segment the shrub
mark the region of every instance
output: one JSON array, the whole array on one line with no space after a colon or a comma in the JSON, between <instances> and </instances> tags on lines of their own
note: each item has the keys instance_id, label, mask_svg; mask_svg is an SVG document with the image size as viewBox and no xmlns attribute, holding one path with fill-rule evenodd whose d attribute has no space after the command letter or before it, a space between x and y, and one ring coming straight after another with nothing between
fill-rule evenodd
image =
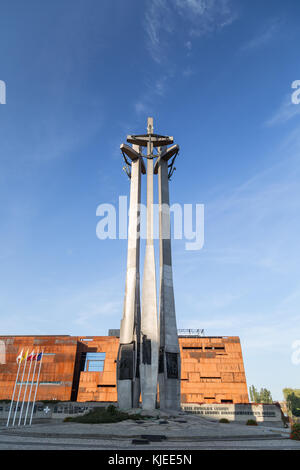
<instances>
[{"instance_id":1,"label":"shrub","mask_svg":"<svg viewBox=\"0 0 300 470\"><path fill-rule=\"evenodd\" d=\"M129 414L126 412L118 410L115 406L110 405L106 408L102 407L97 407L88 412L88 413L81 416L71 417L66 417L63 422L75 422L91 424L108 423L113 423L123 421L128 419L137 420L147 419L147 416L142 416L139 414Z\"/></svg>"},{"instance_id":2,"label":"shrub","mask_svg":"<svg viewBox=\"0 0 300 470\"><path fill-rule=\"evenodd\" d=\"M229 420L225 418L221 418L219 421L219 423L229 423L230 421Z\"/></svg>"},{"instance_id":3,"label":"shrub","mask_svg":"<svg viewBox=\"0 0 300 470\"><path fill-rule=\"evenodd\" d=\"M117 408L113 405L112 404L110 405L106 408L107 412L113 415L116 415L118 412Z\"/></svg>"},{"instance_id":4,"label":"shrub","mask_svg":"<svg viewBox=\"0 0 300 470\"><path fill-rule=\"evenodd\" d=\"M39 400L39 403L48 404L57 404L62 402L59 400Z\"/></svg>"},{"instance_id":5,"label":"shrub","mask_svg":"<svg viewBox=\"0 0 300 470\"><path fill-rule=\"evenodd\" d=\"M290 438L294 440L300 440L300 423L294 423L291 428L291 431Z\"/></svg>"},{"instance_id":6,"label":"shrub","mask_svg":"<svg viewBox=\"0 0 300 470\"><path fill-rule=\"evenodd\" d=\"M73 420L73 418L71 417L65 417L63 421L65 422L69 422Z\"/></svg>"},{"instance_id":7,"label":"shrub","mask_svg":"<svg viewBox=\"0 0 300 470\"><path fill-rule=\"evenodd\" d=\"M248 421L247 419L246 425L258 426L256 425L258 425L257 421L253 419L249 419Z\"/></svg>"}]
</instances>

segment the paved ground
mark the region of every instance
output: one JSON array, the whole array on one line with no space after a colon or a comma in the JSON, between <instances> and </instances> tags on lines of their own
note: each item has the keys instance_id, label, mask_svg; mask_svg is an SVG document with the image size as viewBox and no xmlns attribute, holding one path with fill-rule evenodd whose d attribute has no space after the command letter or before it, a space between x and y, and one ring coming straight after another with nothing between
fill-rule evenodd
<instances>
[{"instance_id":1,"label":"paved ground","mask_svg":"<svg viewBox=\"0 0 300 470\"><path fill-rule=\"evenodd\" d=\"M188 450L300 450L299 443L285 439L280 440L234 441L226 442L212 441L193 443L182 443L176 442L153 443L146 446L136 445L132 445L130 441L117 442L109 440L105 441L87 440L83 444L82 440L76 439L61 440L55 439L41 439L35 440L27 438L18 438L9 436L0 436L0 450L117 450L171 450L175 451Z\"/></svg>"},{"instance_id":2,"label":"paved ground","mask_svg":"<svg viewBox=\"0 0 300 470\"><path fill-rule=\"evenodd\" d=\"M167 423L159 424L161 420L155 419L139 423L129 420L114 424L89 424L54 422L41 424L35 424L30 427L10 428L0 427L0 449L37 450L51 449L56 450L96 450L177 450L218 449L222 450L231 449L265 449L300 450L300 442L289 440L289 430L282 428L270 428L263 426L247 426L243 424L220 424L195 415L186 415L167 419ZM168 438L163 441L140 445L132 444L132 440L146 434L155 435L164 435Z\"/></svg>"}]
</instances>

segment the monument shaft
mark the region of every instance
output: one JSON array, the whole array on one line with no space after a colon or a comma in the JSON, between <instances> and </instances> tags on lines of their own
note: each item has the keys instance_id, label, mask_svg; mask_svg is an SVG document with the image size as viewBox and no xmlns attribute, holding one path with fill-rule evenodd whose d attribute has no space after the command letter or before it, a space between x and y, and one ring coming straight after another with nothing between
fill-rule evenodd
<instances>
[{"instance_id":1,"label":"monument shaft","mask_svg":"<svg viewBox=\"0 0 300 470\"><path fill-rule=\"evenodd\" d=\"M147 164L147 235L143 277L142 300L141 333L141 350L140 373L141 384L142 404L143 409L154 409L156 405L158 364L158 338L157 315L157 298L156 287L155 258L153 238L153 172L154 168L152 155L153 151L153 145L150 138L147 144L147 153L148 157ZM148 135L153 133L153 119L148 117Z\"/></svg>"},{"instance_id":2,"label":"monument shaft","mask_svg":"<svg viewBox=\"0 0 300 470\"><path fill-rule=\"evenodd\" d=\"M159 207L160 251L160 283L159 306L159 336L160 340L159 351L159 375L158 373L160 406L163 409L180 409L180 388L181 384L180 377L180 352L177 329L175 307L172 268L171 243L169 194L168 165L168 160L163 158L163 153L165 149L161 148L159 153L158 168Z\"/></svg>"},{"instance_id":3,"label":"monument shaft","mask_svg":"<svg viewBox=\"0 0 300 470\"><path fill-rule=\"evenodd\" d=\"M139 269L140 261L140 213L141 191L141 173L142 157L132 160L131 169L130 199L128 239L127 268L123 314L120 330L120 344L118 353L117 368L117 380L118 402L120 408L135 408L139 406L140 390L139 368L140 346L140 277ZM139 153L139 146L133 145L132 149Z\"/></svg>"},{"instance_id":4,"label":"monument shaft","mask_svg":"<svg viewBox=\"0 0 300 470\"><path fill-rule=\"evenodd\" d=\"M121 408L138 407L141 392L143 409L148 410L156 409L158 378L159 377L160 408L176 410L180 408L180 352L177 332L172 272L170 225L169 190L169 180L175 169L173 165L179 150L179 145L167 146L173 143L173 137L153 134L153 118L148 118L147 127L147 134L127 136L127 140L133 147L123 143L120 147L126 164L125 171L131 179L127 269L123 317L121 324L120 343L117 364L118 403ZM139 223L141 192L141 173L146 174L141 147L147 147L147 219L147 234L144 264L142 295L142 304L140 310L140 291L139 260L140 252ZM159 333L158 330L155 258L153 235L153 176L158 173L159 199L160 253L160 300ZM154 154L153 149L158 147L158 154ZM133 163L128 162L127 157L131 159ZM158 159L154 167L154 158ZM173 157L171 164L167 162ZM131 174L128 168L130 164Z\"/></svg>"}]
</instances>

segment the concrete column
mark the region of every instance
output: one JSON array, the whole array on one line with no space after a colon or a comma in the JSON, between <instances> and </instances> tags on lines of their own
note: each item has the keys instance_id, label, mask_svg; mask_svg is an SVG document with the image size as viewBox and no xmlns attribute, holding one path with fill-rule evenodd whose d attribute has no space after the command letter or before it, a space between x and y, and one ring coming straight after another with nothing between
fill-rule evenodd
<instances>
[{"instance_id":1,"label":"concrete column","mask_svg":"<svg viewBox=\"0 0 300 470\"><path fill-rule=\"evenodd\" d=\"M159 349L159 370L158 374L160 409L180 410L181 365L180 358L180 352L177 329L175 309L172 269L171 246L170 216L169 197L168 164L167 159L159 158L157 165L158 169L159 211L160 247L160 282L159 305L159 336L160 340ZM159 153L162 154L165 149L161 148Z\"/></svg>"},{"instance_id":2,"label":"concrete column","mask_svg":"<svg viewBox=\"0 0 300 470\"><path fill-rule=\"evenodd\" d=\"M140 389L139 369L140 349L140 274L139 270L140 258L140 213L141 191L141 173L142 157L132 160L131 169L130 200L128 238L127 268L124 304L120 330L120 344L118 353L117 368L117 383L118 403L119 407L125 409L135 408L139 407ZM141 151L138 145L131 146L137 152Z\"/></svg>"},{"instance_id":3,"label":"concrete column","mask_svg":"<svg viewBox=\"0 0 300 470\"><path fill-rule=\"evenodd\" d=\"M158 364L158 338L157 315L157 299L156 286L155 259L153 237L153 159L148 158L147 163L147 235L143 277L142 298L141 337L141 353L140 372L142 403L143 409L148 410L155 409L156 405ZM153 119L148 117L148 134L153 134ZM153 151L153 145L150 140L147 145L147 155L151 155Z\"/></svg>"}]
</instances>

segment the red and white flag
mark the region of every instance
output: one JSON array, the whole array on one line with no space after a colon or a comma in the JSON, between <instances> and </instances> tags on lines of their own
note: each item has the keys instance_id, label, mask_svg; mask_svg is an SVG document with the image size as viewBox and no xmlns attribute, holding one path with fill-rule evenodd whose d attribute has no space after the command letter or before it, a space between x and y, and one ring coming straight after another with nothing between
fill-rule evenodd
<instances>
[{"instance_id":1,"label":"red and white flag","mask_svg":"<svg viewBox=\"0 0 300 470\"><path fill-rule=\"evenodd\" d=\"M27 357L27 361L31 361L34 360L36 355L35 356L34 351L32 351Z\"/></svg>"}]
</instances>

